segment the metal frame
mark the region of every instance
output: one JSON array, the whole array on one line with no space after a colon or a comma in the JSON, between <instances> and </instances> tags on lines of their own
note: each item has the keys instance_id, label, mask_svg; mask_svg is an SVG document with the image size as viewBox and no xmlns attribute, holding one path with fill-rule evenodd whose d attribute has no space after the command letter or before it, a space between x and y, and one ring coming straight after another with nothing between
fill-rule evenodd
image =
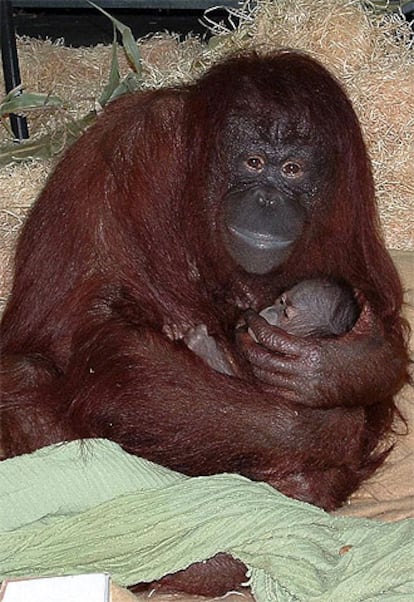
<instances>
[{"instance_id":1,"label":"metal frame","mask_svg":"<svg viewBox=\"0 0 414 602\"><path fill-rule=\"evenodd\" d=\"M0 0L0 32L1 52L6 93L19 86L21 82L15 35L13 23L12 4L10 0ZM22 116L11 114L10 119L11 128L16 139L21 141L29 137L27 122L26 118Z\"/></svg>"}]
</instances>

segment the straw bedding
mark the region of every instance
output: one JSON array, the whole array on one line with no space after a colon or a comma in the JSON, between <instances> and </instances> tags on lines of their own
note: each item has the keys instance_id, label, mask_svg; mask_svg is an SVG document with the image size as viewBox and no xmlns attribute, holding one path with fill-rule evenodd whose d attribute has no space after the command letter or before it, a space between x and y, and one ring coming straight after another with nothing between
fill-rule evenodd
<instances>
[{"instance_id":1,"label":"straw bedding","mask_svg":"<svg viewBox=\"0 0 414 602\"><path fill-rule=\"evenodd\" d=\"M233 31L228 25L209 23L214 35L210 43L191 37L184 40L173 34L159 33L139 41L143 69L141 83L142 88L179 84L196 77L217 60L229 53L246 48L256 48L264 52L281 47L298 48L308 52L322 62L342 81L350 96L361 121L373 164L380 215L387 247L398 252L398 263L407 289L414 287L414 61L413 41L408 24L396 14L381 15L363 8L359 0L259 0L253 9L248 3L234 12L240 23ZM50 135L91 111L98 109L96 101L107 81L111 62L111 47L102 45L91 48L67 48L62 40L57 43L20 38L18 44L23 84L27 91L49 93L60 97L65 105L58 109L33 111L29 116L31 139L36 140L43 135ZM9 164L0 171L0 310L7 296L11 281L13 248L27 212L44 183L57 157L51 159ZM414 442L412 433L397 446L384 471L367 484L344 513L381 517L391 519L414 515L414 493L410 478L413 469ZM0 145L10 141L10 132L0 127ZM120 67L124 75L128 74L129 66L120 52ZM402 402L410 414L412 390Z\"/></svg>"}]
</instances>

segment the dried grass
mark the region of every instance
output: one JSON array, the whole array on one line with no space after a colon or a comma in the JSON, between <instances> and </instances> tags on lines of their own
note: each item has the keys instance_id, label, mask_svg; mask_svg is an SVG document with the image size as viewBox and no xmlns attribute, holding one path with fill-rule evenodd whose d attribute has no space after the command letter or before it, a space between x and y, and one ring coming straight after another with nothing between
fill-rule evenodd
<instances>
[{"instance_id":1,"label":"dried grass","mask_svg":"<svg viewBox=\"0 0 414 602\"><path fill-rule=\"evenodd\" d=\"M239 26L233 31L223 24L210 24L215 36L208 45L193 37L181 42L174 34L160 33L139 42L143 64L142 88L174 85L191 81L217 60L229 53L248 48L255 48L264 53L280 47L297 48L308 52L328 66L346 87L361 121L373 164L380 214L388 248L414 250L414 52L408 24L396 14L384 16L363 10L359 0L259 0L254 9L247 3L240 9L233 11L240 20ZM33 136L52 132L72 119L78 119L96 108L96 100L107 82L111 59L111 47L101 45L91 48L66 48L62 42L54 43L23 38L18 41L22 77L26 90L53 94L65 100L65 108L31 113L29 123ZM10 284L11 250L26 212L44 183L54 161L10 165L0 171L0 298L5 297ZM123 75L128 72L128 62L120 54L120 65ZM8 132L0 128L0 144L7 140Z\"/></svg>"}]
</instances>

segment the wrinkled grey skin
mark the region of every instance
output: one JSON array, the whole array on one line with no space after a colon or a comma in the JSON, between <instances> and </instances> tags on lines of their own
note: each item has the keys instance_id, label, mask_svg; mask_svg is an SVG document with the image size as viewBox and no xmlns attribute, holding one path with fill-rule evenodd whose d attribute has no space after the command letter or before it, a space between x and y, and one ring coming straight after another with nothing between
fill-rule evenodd
<instances>
[{"instance_id":1,"label":"wrinkled grey skin","mask_svg":"<svg viewBox=\"0 0 414 602\"><path fill-rule=\"evenodd\" d=\"M359 313L359 309L352 290L349 286L322 279L313 279L300 282L279 296L273 305L266 308L259 313L267 322L280 328L291 334L302 337L311 336L325 336L340 335L350 330L356 321Z\"/></svg>"}]
</instances>

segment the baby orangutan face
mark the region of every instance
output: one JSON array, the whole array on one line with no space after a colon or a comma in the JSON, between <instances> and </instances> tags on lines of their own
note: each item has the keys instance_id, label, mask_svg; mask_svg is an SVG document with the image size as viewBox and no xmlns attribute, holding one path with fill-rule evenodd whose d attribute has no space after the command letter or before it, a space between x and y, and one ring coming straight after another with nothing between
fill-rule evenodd
<instances>
[{"instance_id":1,"label":"baby orangutan face","mask_svg":"<svg viewBox=\"0 0 414 602\"><path fill-rule=\"evenodd\" d=\"M304 280L284 292L277 298L274 304L262 310L260 314L267 322L280 328L291 334L304 337L311 336L330 336L343 334L352 328L359 314L358 306L352 289L349 285L322 279Z\"/></svg>"}]
</instances>

